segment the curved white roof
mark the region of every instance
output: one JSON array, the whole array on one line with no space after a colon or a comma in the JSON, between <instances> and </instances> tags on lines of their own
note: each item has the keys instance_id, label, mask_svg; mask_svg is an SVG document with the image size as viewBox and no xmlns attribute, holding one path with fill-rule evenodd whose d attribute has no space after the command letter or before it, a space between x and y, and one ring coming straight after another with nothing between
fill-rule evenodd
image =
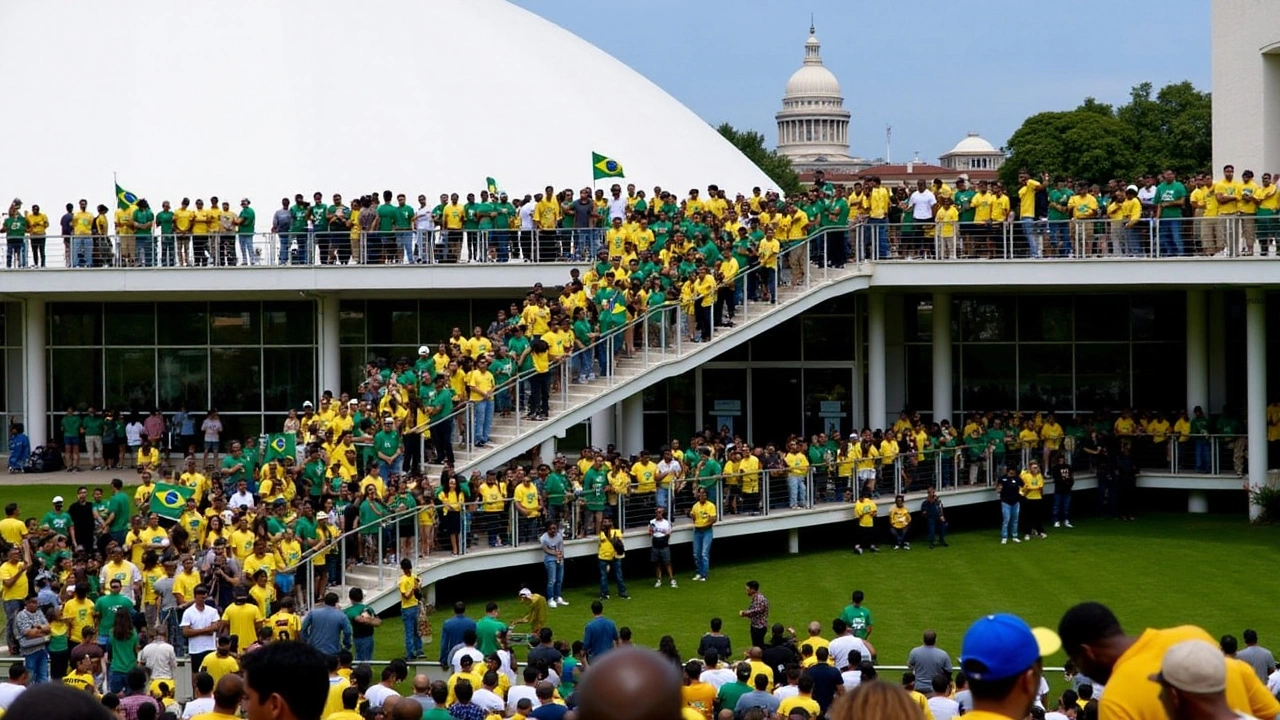
<instances>
[{"instance_id":1,"label":"curved white roof","mask_svg":"<svg viewBox=\"0 0 1280 720\"><path fill-rule=\"evenodd\" d=\"M339 0L220 0L216 2L40 0L5 4L5 25L47 31L11 33L0 47L0 69L11 78L10 95L35 99L0 115L0 129L8 140L1 193L41 205L53 217L66 202L82 197L113 207L113 171L123 187L153 201L191 196L250 197L259 211L259 230L270 224L264 216L284 195L339 192L347 196L388 189L434 198L442 192L480 191L490 176L511 194L540 192L544 186L580 188L592 184L592 150L621 162L628 181L649 191L656 183L679 193L714 182L732 192L771 184L765 175L703 120L654 84L585 40L505 0L379 0L374 8ZM622 112L609 111L605 88L618 100Z\"/></svg>"},{"instance_id":2,"label":"curved white roof","mask_svg":"<svg viewBox=\"0 0 1280 720\"><path fill-rule=\"evenodd\" d=\"M786 85L785 94L787 98L803 95L815 95L840 96L839 82L833 73L825 67L820 65L804 65L791 76Z\"/></svg>"},{"instance_id":3,"label":"curved white roof","mask_svg":"<svg viewBox=\"0 0 1280 720\"><path fill-rule=\"evenodd\" d=\"M976 133L968 133L966 137L956 144L947 154L995 153L998 152L991 143L981 137Z\"/></svg>"}]
</instances>

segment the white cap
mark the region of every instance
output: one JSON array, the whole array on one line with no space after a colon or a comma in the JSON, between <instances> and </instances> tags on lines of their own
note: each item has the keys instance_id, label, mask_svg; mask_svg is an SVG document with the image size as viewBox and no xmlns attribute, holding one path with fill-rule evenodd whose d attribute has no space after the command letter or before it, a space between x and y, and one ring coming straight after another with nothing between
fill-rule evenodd
<instances>
[{"instance_id":1,"label":"white cap","mask_svg":"<svg viewBox=\"0 0 1280 720\"><path fill-rule=\"evenodd\" d=\"M520 590L519 595L520 598L531 598L532 594L529 589L525 588Z\"/></svg>"},{"instance_id":2,"label":"white cap","mask_svg":"<svg viewBox=\"0 0 1280 720\"><path fill-rule=\"evenodd\" d=\"M303 402L303 407L312 407L314 406L312 402L313 401L308 400Z\"/></svg>"},{"instance_id":3,"label":"white cap","mask_svg":"<svg viewBox=\"0 0 1280 720\"><path fill-rule=\"evenodd\" d=\"M418 352L419 355L425 355L429 354L429 348L425 345L419 347Z\"/></svg>"},{"instance_id":4,"label":"white cap","mask_svg":"<svg viewBox=\"0 0 1280 720\"><path fill-rule=\"evenodd\" d=\"M1188 640L1172 646L1164 655L1159 673L1151 676L1149 680L1169 685L1184 692L1195 694L1210 694L1221 693L1226 689L1227 679L1226 661L1220 648L1204 640Z\"/></svg>"},{"instance_id":5,"label":"white cap","mask_svg":"<svg viewBox=\"0 0 1280 720\"><path fill-rule=\"evenodd\" d=\"M63 503L65 499L61 496L55 496L52 501L54 504Z\"/></svg>"},{"instance_id":6,"label":"white cap","mask_svg":"<svg viewBox=\"0 0 1280 720\"><path fill-rule=\"evenodd\" d=\"M1130 185L1126 187L1126 191L1130 191L1138 192L1139 188L1135 185L1130 184L1132 185Z\"/></svg>"}]
</instances>

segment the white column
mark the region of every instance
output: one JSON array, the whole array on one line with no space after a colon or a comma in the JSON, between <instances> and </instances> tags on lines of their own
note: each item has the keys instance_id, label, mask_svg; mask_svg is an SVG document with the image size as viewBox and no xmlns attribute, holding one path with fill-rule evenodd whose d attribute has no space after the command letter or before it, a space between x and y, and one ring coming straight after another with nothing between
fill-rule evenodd
<instances>
[{"instance_id":1,"label":"white column","mask_svg":"<svg viewBox=\"0 0 1280 720\"><path fill-rule=\"evenodd\" d=\"M25 398L24 419L30 443L33 448L48 443L48 400L50 384L47 373L46 302L41 299L26 299L25 303L24 334L25 372Z\"/></svg>"},{"instance_id":2,"label":"white column","mask_svg":"<svg viewBox=\"0 0 1280 720\"><path fill-rule=\"evenodd\" d=\"M331 390L336 398L342 391L342 382L339 345L340 323L339 297L326 294L317 301L319 337L319 391Z\"/></svg>"},{"instance_id":3,"label":"white column","mask_svg":"<svg viewBox=\"0 0 1280 720\"><path fill-rule=\"evenodd\" d=\"M1247 411L1248 484L1250 491L1256 491L1266 485L1267 467L1266 411L1267 399L1266 338L1266 292L1261 288L1246 288L1246 347ZM1250 518L1257 520L1261 509L1250 503Z\"/></svg>"},{"instance_id":4,"label":"white column","mask_svg":"<svg viewBox=\"0 0 1280 720\"><path fill-rule=\"evenodd\" d=\"M615 410L612 406L593 415L590 421L590 439L592 446L605 450L609 444L616 444L615 435Z\"/></svg>"},{"instance_id":5,"label":"white column","mask_svg":"<svg viewBox=\"0 0 1280 720\"><path fill-rule=\"evenodd\" d=\"M883 428L887 420L886 403L886 366L885 309L884 295L871 293L867 296L868 318L868 355L867 359L868 377L868 424L872 429Z\"/></svg>"},{"instance_id":6,"label":"white column","mask_svg":"<svg viewBox=\"0 0 1280 720\"><path fill-rule=\"evenodd\" d=\"M1187 290L1186 304L1186 349L1187 395L1186 406L1189 416L1193 407L1202 406L1207 416L1211 411L1209 404L1209 382L1207 324L1207 296L1203 289Z\"/></svg>"},{"instance_id":7,"label":"white column","mask_svg":"<svg viewBox=\"0 0 1280 720\"><path fill-rule=\"evenodd\" d=\"M644 432L643 395L640 391L622 400L620 426L617 432L619 452L629 455L636 454L644 447Z\"/></svg>"},{"instance_id":8,"label":"white column","mask_svg":"<svg viewBox=\"0 0 1280 720\"><path fill-rule=\"evenodd\" d=\"M789 554L799 554L800 548L799 528L793 528L789 530L788 543L788 550Z\"/></svg>"},{"instance_id":9,"label":"white column","mask_svg":"<svg viewBox=\"0 0 1280 720\"><path fill-rule=\"evenodd\" d=\"M1226 403L1226 384L1227 380L1226 359L1226 318L1225 293L1221 290L1208 291L1209 300L1208 307L1208 368L1209 372L1208 387L1208 405L1205 408L1207 416L1221 411Z\"/></svg>"},{"instance_id":10,"label":"white column","mask_svg":"<svg viewBox=\"0 0 1280 720\"><path fill-rule=\"evenodd\" d=\"M940 422L944 419L952 422L952 399L953 395L952 380L951 298L950 293L934 292L932 298L932 356L933 378L932 390L933 400L933 422Z\"/></svg>"}]
</instances>

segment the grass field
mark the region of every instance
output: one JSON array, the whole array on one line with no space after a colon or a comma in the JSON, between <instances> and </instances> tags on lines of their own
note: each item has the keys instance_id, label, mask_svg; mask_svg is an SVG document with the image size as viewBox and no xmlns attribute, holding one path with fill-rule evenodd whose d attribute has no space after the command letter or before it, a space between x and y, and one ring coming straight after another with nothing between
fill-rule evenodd
<instances>
[{"instance_id":1,"label":"grass field","mask_svg":"<svg viewBox=\"0 0 1280 720\"><path fill-rule=\"evenodd\" d=\"M1128 631L1194 622L1216 636L1228 633L1239 636L1246 626L1257 629L1264 645L1280 645L1280 618L1268 610L1280 588L1274 577L1274 554L1280 528L1251 526L1240 516L1151 515L1131 523L1084 519L1073 529L1050 532L1050 538L1001 547L992 530L955 533L950 548L930 549L919 543L910 551L883 550L875 556L857 557L845 550L824 550L787 556L785 543L768 543L759 559L717 563L714 548L710 581L690 582L691 571L678 573L679 588L655 588L644 562L635 564L627 587L633 600L614 599L606 603L606 615L633 630L635 642L654 647L662 635L671 634L682 654L691 657L712 616L722 617L736 653L750 642L746 623L736 613L747 606L743 583L756 578L771 603L771 621L794 626L802 635L809 620L821 621L828 639L830 621L838 615L854 589L863 589L875 623L872 638L882 664L902 664L926 627L937 630L941 647L957 656L965 627L980 615L1001 610L1018 613L1031 623L1055 627L1064 610L1082 600L1098 600L1110 605ZM576 565L566 597L572 605L552 610L549 623L559 636L579 638L599 588L588 566ZM487 600L498 600L503 619L515 619L524 612L512 593L499 596L471 583L452 587L468 604L471 617L479 617ZM389 658L403 653L401 622L390 617L377 632L376 657ZM434 658L438 651L438 631L456 597L440 594L433 622L437 637L427 656ZM1059 666L1065 659L1060 653L1045 664ZM1058 691L1061 675L1048 678Z\"/></svg>"}]
</instances>

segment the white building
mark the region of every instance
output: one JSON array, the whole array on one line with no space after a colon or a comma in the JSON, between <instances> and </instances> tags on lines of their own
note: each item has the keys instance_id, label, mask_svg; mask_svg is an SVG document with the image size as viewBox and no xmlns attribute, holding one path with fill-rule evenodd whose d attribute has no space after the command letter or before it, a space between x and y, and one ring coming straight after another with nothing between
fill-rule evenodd
<instances>
[{"instance_id":1,"label":"white building","mask_svg":"<svg viewBox=\"0 0 1280 720\"><path fill-rule=\"evenodd\" d=\"M1263 171L1275 171L1280 165L1280 7L1272 0L1214 0L1212 7L1213 170L1216 177L1225 163L1237 166L1237 175L1247 167L1260 176Z\"/></svg>"},{"instance_id":2,"label":"white building","mask_svg":"<svg viewBox=\"0 0 1280 720\"><path fill-rule=\"evenodd\" d=\"M971 131L949 151L940 156L940 166L962 172L977 171L994 171L999 169L1006 157L1005 153L995 147L977 133Z\"/></svg>"},{"instance_id":3,"label":"white building","mask_svg":"<svg viewBox=\"0 0 1280 720\"><path fill-rule=\"evenodd\" d=\"M820 52L820 43L811 25L802 67L795 72L787 82L781 110L776 115L778 132L777 151L790 159L797 173L805 173L820 169L829 174L846 174L856 172L868 166L868 161L849 155L849 126L851 113L846 109L837 78L823 63Z\"/></svg>"}]
</instances>

